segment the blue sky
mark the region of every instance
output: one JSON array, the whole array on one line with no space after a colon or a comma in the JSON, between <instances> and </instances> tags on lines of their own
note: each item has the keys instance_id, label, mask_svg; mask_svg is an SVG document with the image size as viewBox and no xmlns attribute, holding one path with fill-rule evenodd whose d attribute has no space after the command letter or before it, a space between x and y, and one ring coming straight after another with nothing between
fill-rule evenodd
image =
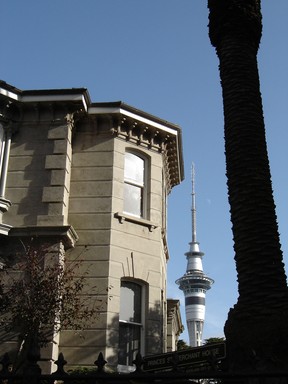
<instances>
[{"instance_id":1,"label":"blue sky","mask_svg":"<svg viewBox=\"0 0 288 384\"><path fill-rule=\"evenodd\" d=\"M183 275L186 269L186 259L184 255L188 250L191 239L191 184L190 173L191 163L195 162L196 172L197 235L200 247L205 254L203 261L204 271L215 280L215 284L207 294L204 338L223 336L223 328L229 308L235 304L237 299L237 286L231 228L226 184L223 130L223 111L218 69L218 60L208 38L208 13L206 0L109 0L1 0L1 47L0 78L21 89L34 89L87 87L93 101L114 101L119 100L182 126L186 181L173 190L169 199L169 226L168 239L170 250L170 259L168 267L168 296L183 300L182 293L175 284L175 280ZM288 211L288 144L287 116L288 84L288 26L287 22L288 0L262 0L263 26L263 35L258 58L268 146L274 193L283 252L287 265ZM189 341L185 331L183 338Z\"/></svg>"}]
</instances>

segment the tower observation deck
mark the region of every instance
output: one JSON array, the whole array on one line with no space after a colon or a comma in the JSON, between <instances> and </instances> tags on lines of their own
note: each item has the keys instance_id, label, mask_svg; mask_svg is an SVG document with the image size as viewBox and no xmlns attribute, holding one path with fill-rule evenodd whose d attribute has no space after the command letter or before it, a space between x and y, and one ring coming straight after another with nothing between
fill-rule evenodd
<instances>
[{"instance_id":1,"label":"tower observation deck","mask_svg":"<svg viewBox=\"0 0 288 384\"><path fill-rule=\"evenodd\" d=\"M186 273L180 278L176 280L180 290L184 291L185 302L186 319L189 337L189 343L191 347L194 347L202 345L202 336L205 317L205 303L206 291L209 290L214 282L214 280L204 274L202 264L202 260L204 253L200 251L199 244L196 237L196 210L195 187L195 174L194 163L192 166L192 206L191 210L192 214L192 241L189 243L190 249L185 255L187 259L187 264Z\"/></svg>"}]
</instances>

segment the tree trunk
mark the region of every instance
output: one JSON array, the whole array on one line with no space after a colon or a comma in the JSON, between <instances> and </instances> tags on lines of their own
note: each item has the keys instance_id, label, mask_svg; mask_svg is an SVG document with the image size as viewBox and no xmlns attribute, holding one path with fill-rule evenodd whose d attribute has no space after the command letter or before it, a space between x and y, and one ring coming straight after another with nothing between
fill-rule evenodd
<instances>
[{"instance_id":1,"label":"tree trunk","mask_svg":"<svg viewBox=\"0 0 288 384\"><path fill-rule=\"evenodd\" d=\"M276 218L267 150L257 62L257 53L262 33L262 20L259 0L207 0L210 11L209 20L209 32L211 43L215 46L220 63L220 74L223 96L226 162L227 180L238 282L239 296L237 304L230 310L225 328L228 352L229 369L263 369L269 370L286 368L288 360L288 293Z\"/></svg>"}]
</instances>

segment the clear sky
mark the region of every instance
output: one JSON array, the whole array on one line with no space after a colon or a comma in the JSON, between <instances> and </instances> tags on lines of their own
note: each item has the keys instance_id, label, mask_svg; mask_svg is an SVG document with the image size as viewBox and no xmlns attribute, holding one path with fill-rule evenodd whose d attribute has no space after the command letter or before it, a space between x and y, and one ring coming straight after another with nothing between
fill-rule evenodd
<instances>
[{"instance_id":1,"label":"clear sky","mask_svg":"<svg viewBox=\"0 0 288 384\"><path fill-rule=\"evenodd\" d=\"M183 296L174 281L186 271L186 259L184 255L189 249L191 238L191 186L190 169L194 161L196 170L197 237L204 255L204 272L216 281L206 296L206 319L203 338L223 336L223 328L229 308L235 304L237 299L237 286L225 171L222 100L218 69L218 60L208 38L208 13L206 0L5 0L1 0L1 21L0 25L1 47L0 78L20 89L39 89L84 87L88 88L92 101L114 101L119 100L167 120L180 125L183 131L183 143L186 178L184 182L173 190L169 199L169 223L168 239L170 250L170 259L168 267L168 296L181 299L183 309ZM288 45L286 39L288 35L288 0L262 0L263 26L263 35L258 58L269 154L282 247L287 265L288 215L288 120L287 115L288 85ZM188 341L187 332L181 337ZM186 322L183 310L181 319Z\"/></svg>"}]
</instances>

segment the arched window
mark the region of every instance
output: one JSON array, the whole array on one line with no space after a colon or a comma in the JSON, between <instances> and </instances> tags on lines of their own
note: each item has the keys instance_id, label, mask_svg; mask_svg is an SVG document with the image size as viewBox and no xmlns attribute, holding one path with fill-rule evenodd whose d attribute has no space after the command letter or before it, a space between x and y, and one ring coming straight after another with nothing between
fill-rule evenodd
<instances>
[{"instance_id":1,"label":"arched window","mask_svg":"<svg viewBox=\"0 0 288 384\"><path fill-rule=\"evenodd\" d=\"M125 152L124 177L124 212L131 215L138 217L145 217L146 190L145 185L145 159L135 154L130 152Z\"/></svg>"},{"instance_id":2,"label":"arched window","mask_svg":"<svg viewBox=\"0 0 288 384\"><path fill-rule=\"evenodd\" d=\"M135 359L137 352L143 352L142 343L144 311L144 286L141 285L132 281L121 281L120 302L119 325L119 344L118 365L133 366L133 360Z\"/></svg>"}]
</instances>

